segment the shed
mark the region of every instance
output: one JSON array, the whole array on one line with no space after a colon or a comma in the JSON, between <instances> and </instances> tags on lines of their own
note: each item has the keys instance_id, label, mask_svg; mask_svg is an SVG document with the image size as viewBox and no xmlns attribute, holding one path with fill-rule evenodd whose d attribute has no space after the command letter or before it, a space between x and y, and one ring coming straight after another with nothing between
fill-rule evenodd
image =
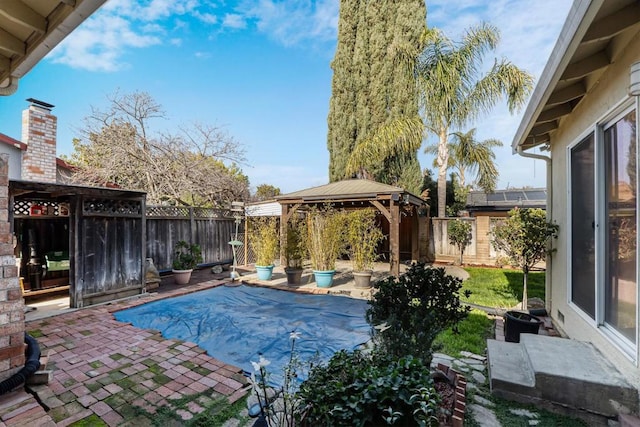
<instances>
[{"instance_id":1,"label":"shed","mask_svg":"<svg viewBox=\"0 0 640 427\"><path fill-rule=\"evenodd\" d=\"M269 201L264 201L249 203L245 206L245 215L249 217L268 216L281 216L282 208L280 204L276 201L272 200L267 200Z\"/></svg>"},{"instance_id":2,"label":"shed","mask_svg":"<svg viewBox=\"0 0 640 427\"><path fill-rule=\"evenodd\" d=\"M68 286L71 306L77 308L145 292L144 274L146 245L145 221L146 193L119 189L9 180L9 220L16 238L15 252L24 288L30 292L46 292L50 288Z\"/></svg>"},{"instance_id":3,"label":"shed","mask_svg":"<svg viewBox=\"0 0 640 427\"><path fill-rule=\"evenodd\" d=\"M350 179L310 188L278 196L274 198L282 205L281 222L282 231L290 218L297 210L330 203L337 208L350 209L373 207L379 211L386 220L383 229L388 235L388 251L391 274L399 275L399 264L402 259L417 260L427 257L428 237L428 217L429 209L426 201L402 188L364 179ZM281 240L287 234L283 231L281 235Z\"/></svg>"}]
</instances>

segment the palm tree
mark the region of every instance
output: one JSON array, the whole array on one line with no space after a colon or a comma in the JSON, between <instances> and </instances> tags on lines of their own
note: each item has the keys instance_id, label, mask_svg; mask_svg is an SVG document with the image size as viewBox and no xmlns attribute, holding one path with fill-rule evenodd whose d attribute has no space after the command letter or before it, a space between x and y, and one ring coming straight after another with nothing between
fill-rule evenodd
<instances>
[{"instance_id":1,"label":"palm tree","mask_svg":"<svg viewBox=\"0 0 640 427\"><path fill-rule=\"evenodd\" d=\"M450 152L448 166L455 169L455 174L458 178L459 185L463 188L471 186L467 182L467 176L471 175L477 187L488 193L494 191L499 174L495 162L495 155L493 148L503 146L502 141L495 139L488 139L481 141L477 141L475 136L476 132L476 127L465 133L461 132L454 132L452 135L454 139L449 144ZM434 144L425 148L425 153L437 155L438 150L438 145Z\"/></svg>"},{"instance_id":2,"label":"palm tree","mask_svg":"<svg viewBox=\"0 0 640 427\"><path fill-rule=\"evenodd\" d=\"M508 109L513 112L522 106L533 87L533 77L505 59L496 60L489 71L482 73L481 68L484 56L489 51L494 51L499 40L499 33L496 27L485 24L468 29L461 43L454 43L437 29L429 29L424 34L425 46L416 61L416 81L421 103L421 117L399 119L381 129L371 138L356 146L351 156L347 169L358 170L358 166L382 159L421 145L425 130L435 135L438 139L436 162L438 169L438 217L445 217L446 187L446 174L449 163L450 150L448 138L451 128L460 128L482 115L487 113L506 95Z\"/></svg>"}]
</instances>

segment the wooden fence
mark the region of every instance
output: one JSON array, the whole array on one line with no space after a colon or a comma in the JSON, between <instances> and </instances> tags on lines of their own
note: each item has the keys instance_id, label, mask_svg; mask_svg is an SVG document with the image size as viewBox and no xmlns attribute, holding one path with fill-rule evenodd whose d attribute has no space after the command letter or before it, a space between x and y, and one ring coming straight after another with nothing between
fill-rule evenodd
<instances>
[{"instance_id":1,"label":"wooden fence","mask_svg":"<svg viewBox=\"0 0 640 427\"><path fill-rule=\"evenodd\" d=\"M448 233L448 223L456 219L470 222L472 226L472 242L465 248L463 262L469 264L500 265L505 262L505 255L495 249L491 243L491 238L490 234L496 223L505 218L482 216L469 218L432 218L433 224L435 254L437 262L444 262L459 261L460 253L459 249L454 245L449 242Z\"/></svg>"},{"instance_id":2,"label":"wooden fence","mask_svg":"<svg viewBox=\"0 0 640 427\"><path fill-rule=\"evenodd\" d=\"M190 207L147 206L146 213L146 257L152 258L157 269L161 271L171 270L175 243L181 240L200 245L204 259L203 264L230 264L234 258L229 242L235 238L235 220L230 211L210 208ZM239 226L239 232L242 232L242 222Z\"/></svg>"}]
</instances>

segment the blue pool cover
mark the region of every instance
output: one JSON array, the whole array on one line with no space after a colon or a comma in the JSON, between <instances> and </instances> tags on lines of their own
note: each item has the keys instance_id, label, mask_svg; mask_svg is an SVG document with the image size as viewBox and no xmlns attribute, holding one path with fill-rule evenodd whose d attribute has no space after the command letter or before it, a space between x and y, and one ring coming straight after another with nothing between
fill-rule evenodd
<instances>
[{"instance_id":1,"label":"blue pool cover","mask_svg":"<svg viewBox=\"0 0 640 427\"><path fill-rule=\"evenodd\" d=\"M295 330L301 336L296 342L299 360L305 362L312 360L316 354L325 362L340 349L352 350L369 340L369 327L365 319L367 301L338 296L303 294L242 285L233 287L222 286L178 297L160 300L114 313L118 321L131 323L138 328L159 330L165 338L194 342L207 351L209 355L226 363L240 367L247 373L254 371L250 361L257 362L261 354L272 363L266 368L273 376L272 380L277 383L290 356L290 333Z\"/></svg>"}]
</instances>

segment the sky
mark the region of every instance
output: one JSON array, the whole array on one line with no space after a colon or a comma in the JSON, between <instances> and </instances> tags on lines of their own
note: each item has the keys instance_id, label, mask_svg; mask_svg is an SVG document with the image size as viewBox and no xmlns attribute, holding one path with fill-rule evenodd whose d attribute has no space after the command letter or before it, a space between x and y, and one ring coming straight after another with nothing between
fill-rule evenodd
<instances>
[{"instance_id":1,"label":"sky","mask_svg":"<svg viewBox=\"0 0 640 427\"><path fill-rule=\"evenodd\" d=\"M249 178L252 193L259 184L275 185L284 193L328 183L327 119L332 75L330 64L336 49L340 0L109 0L19 81L19 89L14 95L0 98L0 132L21 140L21 111L28 107L27 98L34 98L54 105L52 113L58 117L57 155L70 155L73 150L72 142L92 108L105 109L109 103L107 97L116 93L148 92L163 108L167 117L150 123L156 133L176 132L180 127L201 123L221 127L245 148L246 163L239 165ZM427 0L427 25L441 29L452 40L460 40L466 28L486 21L500 29L501 41L496 51L485 57L488 65L496 58L506 58L538 79L555 44L572 2L568 0ZM512 155L511 143L524 111L511 115L502 102L492 112L464 130L477 127L477 139L497 138L505 145L495 151L500 174L497 188L545 187L545 162ZM422 168L433 169L433 159L420 150L419 157Z\"/></svg>"}]
</instances>

